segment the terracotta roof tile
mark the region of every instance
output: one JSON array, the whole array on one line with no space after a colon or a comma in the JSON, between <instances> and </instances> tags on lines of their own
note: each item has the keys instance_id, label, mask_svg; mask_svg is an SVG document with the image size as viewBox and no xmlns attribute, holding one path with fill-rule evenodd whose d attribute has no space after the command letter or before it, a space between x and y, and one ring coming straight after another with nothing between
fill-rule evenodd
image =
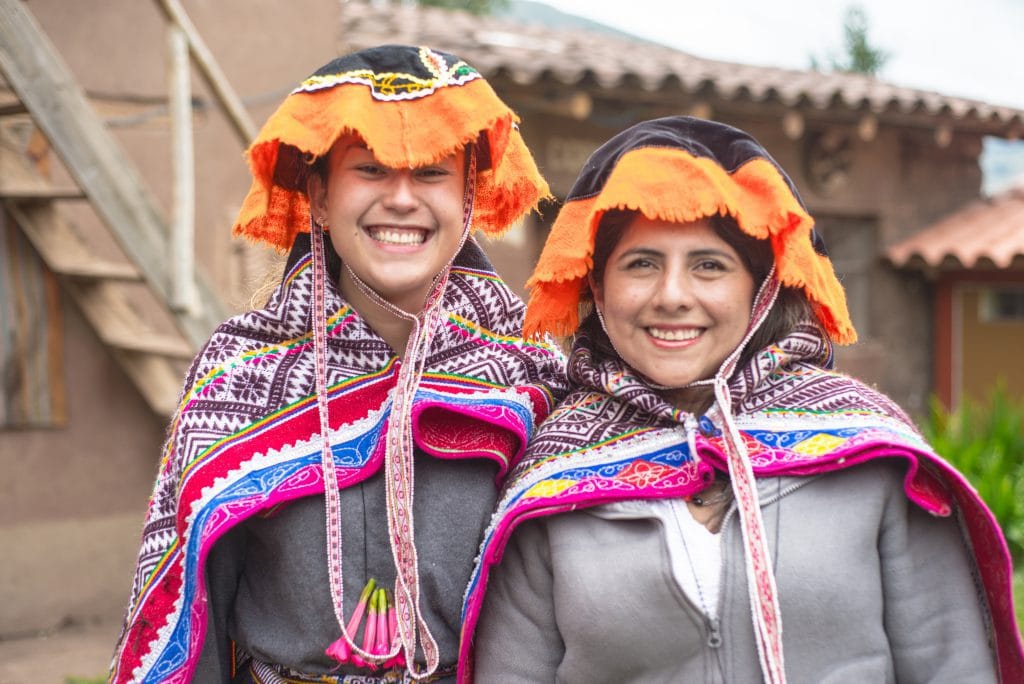
<instances>
[{"instance_id":1,"label":"terracotta roof tile","mask_svg":"<svg viewBox=\"0 0 1024 684\"><path fill-rule=\"evenodd\" d=\"M503 76L523 86L553 81L565 86L592 85L608 90L632 88L654 93L690 95L707 92L725 100L777 101L785 106L805 106L875 112L881 117L898 114L928 118L945 117L956 127L968 125L985 134L1012 136L1024 134L1024 110L893 85L866 75L805 71L756 66L704 59L659 44L591 31L558 29L493 17L477 17L462 12L426 7L353 0L341 3L342 36L346 50L393 42L424 44L461 55L490 77Z\"/></svg>"},{"instance_id":2,"label":"terracotta roof tile","mask_svg":"<svg viewBox=\"0 0 1024 684\"><path fill-rule=\"evenodd\" d=\"M962 209L886 250L886 257L897 267L961 268L971 269L982 267L1008 268L1016 261L1024 266L1024 182L992 198L977 200Z\"/></svg>"}]
</instances>

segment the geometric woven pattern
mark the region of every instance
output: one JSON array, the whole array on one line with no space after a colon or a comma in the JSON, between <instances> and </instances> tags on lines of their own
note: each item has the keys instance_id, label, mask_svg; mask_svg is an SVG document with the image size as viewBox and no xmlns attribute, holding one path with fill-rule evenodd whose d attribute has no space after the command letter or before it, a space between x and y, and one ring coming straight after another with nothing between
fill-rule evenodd
<instances>
[{"instance_id":1,"label":"geometric woven pattern","mask_svg":"<svg viewBox=\"0 0 1024 684\"><path fill-rule=\"evenodd\" d=\"M832 347L814 327L800 328L777 344L760 351L746 367L737 371L729 381L733 420L746 447L755 476L812 475L849 467L876 458L900 458L907 464L906 493L916 504L936 515L949 515L956 509L962 515L977 562L993 622L1004 681L1024 681L1017 632L1011 604L1011 567L1005 542L995 519L967 481L931 449L904 413L889 398L851 378L828 369ZM619 360L605 359L596 362L585 335L578 337L567 369L573 389L534 436L527 453L506 482L496 514L488 528L463 610L463 647L459 665L468 666L470 637L480 610L490 568L497 563L513 529L525 519L628 499L684 496L702 490L715 469L727 471L722 416L716 405L702 417L678 412Z\"/></svg>"},{"instance_id":2,"label":"geometric woven pattern","mask_svg":"<svg viewBox=\"0 0 1024 684\"><path fill-rule=\"evenodd\" d=\"M113 681L189 681L206 622L202 568L207 552L219 536L248 517L298 497L323 494L319 421L316 407L310 307L313 269L308 255L293 266L264 309L241 314L225 322L213 334L191 366L170 429L145 526L129 608L112 671ZM525 306L487 266L475 243L468 242L452 270L444 301L445 316L433 340L413 409L422 417L413 432L418 446L427 454L493 458L505 470L520 457L528 436L564 393L564 358L554 346L527 342L518 336ZM393 350L344 302L334 283L328 283L328 407L331 444L340 487L365 478L382 465L383 440L400 363Z\"/></svg>"}]
</instances>

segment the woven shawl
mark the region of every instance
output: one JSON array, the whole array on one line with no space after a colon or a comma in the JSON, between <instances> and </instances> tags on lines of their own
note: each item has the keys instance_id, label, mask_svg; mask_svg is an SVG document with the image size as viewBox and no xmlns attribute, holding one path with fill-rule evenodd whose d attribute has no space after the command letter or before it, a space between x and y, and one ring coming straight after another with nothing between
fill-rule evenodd
<instances>
[{"instance_id":1,"label":"woven shawl","mask_svg":"<svg viewBox=\"0 0 1024 684\"><path fill-rule=\"evenodd\" d=\"M731 416L747 449L755 477L808 476L840 470L877 458L899 458L907 464L905 491L910 500L935 516L949 516L957 507L962 513L990 612L1000 673L1004 682L1024 682L1024 655L1012 605L1012 568L1005 540L992 514L961 475L932 450L906 416L890 399L857 381L831 370L831 345L815 328L803 327L758 354L730 379ZM674 409L619 360L594 361L589 340L581 334L568 363L571 392L538 431L524 459L515 467L500 497L496 515L486 533L479 564L471 580L465 605L460 669L470 681L472 635L485 594L489 572L499 561L513 529L527 519L623 500L680 497L701 491L717 470L727 470L722 415L717 405L699 419Z\"/></svg>"},{"instance_id":2,"label":"woven shawl","mask_svg":"<svg viewBox=\"0 0 1024 684\"><path fill-rule=\"evenodd\" d=\"M192 365L170 431L145 525L129 608L111 672L111 681L187 682L195 668L206 625L204 562L211 547L222 534L254 515L297 498L322 494L321 440L316 400L310 302L313 279L308 234L298 237L300 255L264 309L239 315L220 325ZM469 241L454 264L443 302L444 316L427 355L426 368L412 406L414 440L420 449L439 458L490 458L498 463L501 477L522 454L528 437L564 392L563 357L554 347L520 338L524 305L492 270L476 243ZM381 468L394 385L402 362L328 283L327 359L330 438L340 488L359 483Z\"/></svg>"}]
</instances>

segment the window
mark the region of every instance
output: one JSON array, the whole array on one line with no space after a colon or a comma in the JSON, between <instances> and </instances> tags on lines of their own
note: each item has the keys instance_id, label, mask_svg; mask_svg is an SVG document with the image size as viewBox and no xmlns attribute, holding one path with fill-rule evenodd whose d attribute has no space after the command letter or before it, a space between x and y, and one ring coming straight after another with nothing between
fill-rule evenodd
<instances>
[{"instance_id":1,"label":"window","mask_svg":"<svg viewBox=\"0 0 1024 684\"><path fill-rule=\"evenodd\" d=\"M979 310L981 321L986 322L1024 322L1024 287L990 288L983 291Z\"/></svg>"}]
</instances>

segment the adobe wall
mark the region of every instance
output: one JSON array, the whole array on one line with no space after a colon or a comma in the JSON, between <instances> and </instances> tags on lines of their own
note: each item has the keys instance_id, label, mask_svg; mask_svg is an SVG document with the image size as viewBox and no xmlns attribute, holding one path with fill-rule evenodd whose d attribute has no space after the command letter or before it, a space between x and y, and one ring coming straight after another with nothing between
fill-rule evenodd
<instances>
[{"instance_id":1,"label":"adobe wall","mask_svg":"<svg viewBox=\"0 0 1024 684\"><path fill-rule=\"evenodd\" d=\"M146 504L155 478L166 421L153 414L70 301L65 300L64 352L69 421L65 428L0 432L0 547L6 550L0 567L0 639L54 628L66 622L119 619L126 608ZM29 0L26 4L105 117L166 213L171 198L168 120L159 100L166 98L164 81L165 25L157 3L126 0L69 3L62 0ZM286 6L273 0L185 0L184 6L258 125L267 117L289 88L342 50L337 30L340 4L337 0L303 0L300 11L281 11ZM230 228L249 183L242 150L220 113L200 109L195 116L197 256L233 309L245 306L252 283L262 279L270 253L231 243ZM194 75L194 95L212 104L210 94ZM266 26L277 27L273 38L266 37Z\"/></svg>"},{"instance_id":2,"label":"adobe wall","mask_svg":"<svg viewBox=\"0 0 1024 684\"><path fill-rule=\"evenodd\" d=\"M62 428L4 431L0 436L0 544L5 551L0 568L0 638L50 629L67 622L119 619L125 610L148 496L154 482L165 427L163 419L156 418L66 295L63 299L63 348L68 424Z\"/></svg>"}]
</instances>

